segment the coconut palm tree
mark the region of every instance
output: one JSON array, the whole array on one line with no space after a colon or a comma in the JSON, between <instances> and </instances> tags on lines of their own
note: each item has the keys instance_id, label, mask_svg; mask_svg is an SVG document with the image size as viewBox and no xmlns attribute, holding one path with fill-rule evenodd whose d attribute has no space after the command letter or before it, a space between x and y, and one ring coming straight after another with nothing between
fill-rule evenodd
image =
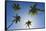
<instances>
[{"instance_id":1,"label":"coconut palm tree","mask_svg":"<svg viewBox=\"0 0 46 31\"><path fill-rule=\"evenodd\" d=\"M9 29L14 22L16 23L20 22L20 18L22 17L18 16L17 12L16 15L17 16L13 16L14 18L14 19L10 25L8 27ZM14 2L13 6L13 10L14 8L15 12L20 10L20 5L19 4L15 4Z\"/></svg>"},{"instance_id":2,"label":"coconut palm tree","mask_svg":"<svg viewBox=\"0 0 46 31\"><path fill-rule=\"evenodd\" d=\"M16 11L20 10L20 8L21 8L19 4L15 4L14 2L13 9Z\"/></svg>"},{"instance_id":3,"label":"coconut palm tree","mask_svg":"<svg viewBox=\"0 0 46 31\"><path fill-rule=\"evenodd\" d=\"M22 17L18 16L14 17L16 16L13 17L15 18L9 26L8 28L10 28L13 23L15 22L16 23L20 22L20 18Z\"/></svg>"},{"instance_id":4,"label":"coconut palm tree","mask_svg":"<svg viewBox=\"0 0 46 31\"><path fill-rule=\"evenodd\" d=\"M16 15L16 16L13 17L16 19L12 20L16 23L20 22L21 17Z\"/></svg>"},{"instance_id":5,"label":"coconut palm tree","mask_svg":"<svg viewBox=\"0 0 46 31\"><path fill-rule=\"evenodd\" d=\"M28 20L26 23L30 30L31 21Z\"/></svg>"},{"instance_id":6,"label":"coconut palm tree","mask_svg":"<svg viewBox=\"0 0 46 31\"><path fill-rule=\"evenodd\" d=\"M36 7L38 3L34 3L33 6L30 6L31 9L29 10L29 14L32 13L30 14L35 15L39 12L38 11L44 12L42 11L45 11L37 8Z\"/></svg>"}]
</instances>

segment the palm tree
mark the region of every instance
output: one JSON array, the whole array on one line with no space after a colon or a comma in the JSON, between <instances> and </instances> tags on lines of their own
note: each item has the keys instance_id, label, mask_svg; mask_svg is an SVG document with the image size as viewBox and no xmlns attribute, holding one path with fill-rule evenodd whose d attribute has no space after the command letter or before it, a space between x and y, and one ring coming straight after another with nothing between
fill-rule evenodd
<instances>
[{"instance_id":1,"label":"palm tree","mask_svg":"<svg viewBox=\"0 0 46 31\"><path fill-rule=\"evenodd\" d=\"M20 22L20 18L22 17L18 16L17 12L15 17L14 15L14 20L12 22L8 27L9 29L14 22L16 23ZM14 2L13 6L13 10L14 8L15 12L19 10L20 10L20 5L19 4L15 4Z\"/></svg>"},{"instance_id":2,"label":"palm tree","mask_svg":"<svg viewBox=\"0 0 46 31\"><path fill-rule=\"evenodd\" d=\"M14 18L15 18L9 26L8 28L10 28L13 23L15 22L16 23L20 22L20 18L22 17L19 16L14 16Z\"/></svg>"},{"instance_id":3,"label":"palm tree","mask_svg":"<svg viewBox=\"0 0 46 31\"><path fill-rule=\"evenodd\" d=\"M28 20L26 23L30 30L31 21Z\"/></svg>"},{"instance_id":4,"label":"palm tree","mask_svg":"<svg viewBox=\"0 0 46 31\"><path fill-rule=\"evenodd\" d=\"M14 2L13 8L15 11L19 11L21 8L19 4L15 4Z\"/></svg>"},{"instance_id":5,"label":"palm tree","mask_svg":"<svg viewBox=\"0 0 46 31\"><path fill-rule=\"evenodd\" d=\"M13 17L16 19L12 20L16 23L20 22L21 17L16 15L16 16Z\"/></svg>"},{"instance_id":6,"label":"palm tree","mask_svg":"<svg viewBox=\"0 0 46 31\"><path fill-rule=\"evenodd\" d=\"M31 9L29 10L29 14L32 13L30 14L35 15L39 12L37 11L43 11L41 12L45 11L37 8L36 7L38 3L34 3L33 6L30 6Z\"/></svg>"}]
</instances>

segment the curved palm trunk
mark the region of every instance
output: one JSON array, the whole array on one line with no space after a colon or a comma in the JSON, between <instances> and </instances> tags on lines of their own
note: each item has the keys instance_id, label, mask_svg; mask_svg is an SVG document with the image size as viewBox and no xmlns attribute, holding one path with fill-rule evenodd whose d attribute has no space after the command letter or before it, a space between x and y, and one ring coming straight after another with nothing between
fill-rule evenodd
<instances>
[{"instance_id":1,"label":"curved palm trunk","mask_svg":"<svg viewBox=\"0 0 46 31\"><path fill-rule=\"evenodd\" d=\"M25 26L28 27L30 30L30 26Z\"/></svg>"},{"instance_id":2,"label":"curved palm trunk","mask_svg":"<svg viewBox=\"0 0 46 31\"><path fill-rule=\"evenodd\" d=\"M30 28L30 26L28 25L29 30Z\"/></svg>"},{"instance_id":3,"label":"curved palm trunk","mask_svg":"<svg viewBox=\"0 0 46 31\"><path fill-rule=\"evenodd\" d=\"M7 27L10 28L12 26L13 22Z\"/></svg>"},{"instance_id":4,"label":"curved palm trunk","mask_svg":"<svg viewBox=\"0 0 46 31\"><path fill-rule=\"evenodd\" d=\"M30 27L29 28L30 30Z\"/></svg>"}]
</instances>

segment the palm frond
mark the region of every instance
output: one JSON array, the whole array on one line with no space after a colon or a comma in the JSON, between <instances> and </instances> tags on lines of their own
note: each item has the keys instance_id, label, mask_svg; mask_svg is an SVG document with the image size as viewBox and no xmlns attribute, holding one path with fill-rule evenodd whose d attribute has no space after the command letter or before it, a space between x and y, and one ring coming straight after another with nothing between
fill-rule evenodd
<instances>
[{"instance_id":1,"label":"palm frond","mask_svg":"<svg viewBox=\"0 0 46 31\"><path fill-rule=\"evenodd\" d=\"M45 10L43 9L36 9L41 12L45 12Z\"/></svg>"}]
</instances>

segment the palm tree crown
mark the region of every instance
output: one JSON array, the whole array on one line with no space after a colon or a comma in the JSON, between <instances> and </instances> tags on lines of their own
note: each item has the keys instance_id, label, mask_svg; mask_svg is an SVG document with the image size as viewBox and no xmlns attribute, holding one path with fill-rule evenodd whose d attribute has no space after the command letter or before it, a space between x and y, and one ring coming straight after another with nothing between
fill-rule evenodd
<instances>
[{"instance_id":1,"label":"palm tree crown","mask_svg":"<svg viewBox=\"0 0 46 31\"><path fill-rule=\"evenodd\" d=\"M29 25L31 25L31 21L28 20L26 23L29 28L30 28Z\"/></svg>"},{"instance_id":2,"label":"palm tree crown","mask_svg":"<svg viewBox=\"0 0 46 31\"><path fill-rule=\"evenodd\" d=\"M37 3L36 3L32 6L30 6L31 10L30 8L29 14L32 13L30 14L35 15L39 12L37 11L45 11L37 8L36 9Z\"/></svg>"},{"instance_id":3,"label":"palm tree crown","mask_svg":"<svg viewBox=\"0 0 46 31\"><path fill-rule=\"evenodd\" d=\"M16 15L16 16L13 17L16 19L12 20L16 23L20 22L20 18L22 17Z\"/></svg>"},{"instance_id":4,"label":"palm tree crown","mask_svg":"<svg viewBox=\"0 0 46 31\"><path fill-rule=\"evenodd\" d=\"M20 9L20 5L19 4L15 4L14 2L13 9L17 11L18 10Z\"/></svg>"}]
</instances>

